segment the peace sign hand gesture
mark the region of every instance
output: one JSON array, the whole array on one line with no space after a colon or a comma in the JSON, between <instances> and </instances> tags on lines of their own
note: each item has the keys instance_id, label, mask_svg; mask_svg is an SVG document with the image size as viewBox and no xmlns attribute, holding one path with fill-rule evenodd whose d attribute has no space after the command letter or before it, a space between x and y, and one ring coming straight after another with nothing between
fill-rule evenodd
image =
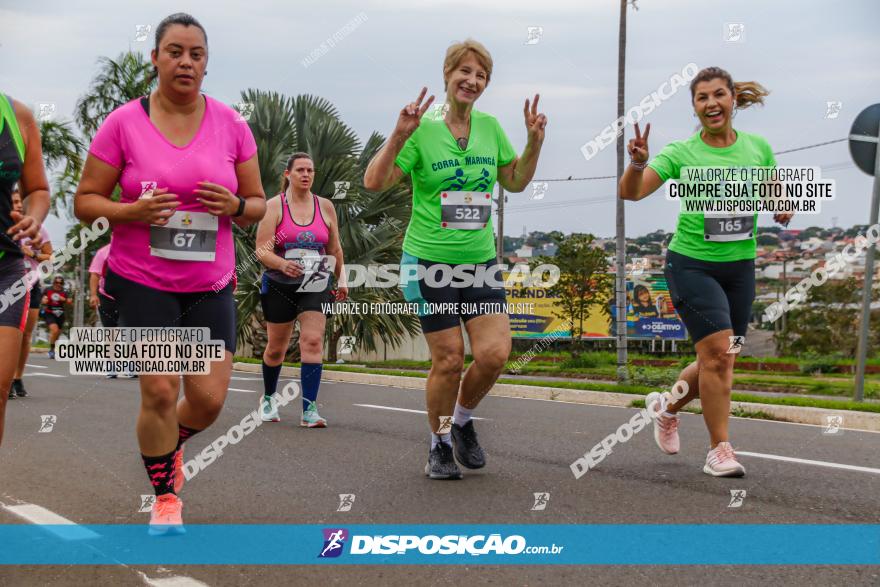
<instances>
[{"instance_id":1,"label":"peace sign hand gesture","mask_svg":"<svg viewBox=\"0 0 880 587\"><path fill-rule=\"evenodd\" d=\"M529 142L541 144L544 140L545 132L544 130L548 121L544 113L538 113L539 94L536 94L530 108L530 103L528 99L525 100L524 113L525 123L527 130Z\"/></svg>"},{"instance_id":2,"label":"peace sign hand gesture","mask_svg":"<svg viewBox=\"0 0 880 587\"><path fill-rule=\"evenodd\" d=\"M408 139L415 131L418 127L422 116L432 104L435 98L432 94L423 105L422 103L427 92L427 88L423 87L416 101L410 103L403 108L400 112L393 134L404 140Z\"/></svg>"},{"instance_id":3,"label":"peace sign hand gesture","mask_svg":"<svg viewBox=\"0 0 880 587\"><path fill-rule=\"evenodd\" d=\"M648 161L649 157L648 142L647 143L650 130L650 123L647 124L643 136L640 132L639 124L635 123L635 138L628 141L627 150L631 158L634 163L644 163Z\"/></svg>"}]
</instances>

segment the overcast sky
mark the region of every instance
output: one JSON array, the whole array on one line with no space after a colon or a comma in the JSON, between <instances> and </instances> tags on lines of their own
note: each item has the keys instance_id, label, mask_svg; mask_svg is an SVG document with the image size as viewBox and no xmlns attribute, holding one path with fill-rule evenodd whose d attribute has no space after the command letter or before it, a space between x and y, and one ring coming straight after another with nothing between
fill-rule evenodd
<instances>
[{"instance_id":1,"label":"overcast sky","mask_svg":"<svg viewBox=\"0 0 880 587\"><path fill-rule=\"evenodd\" d=\"M99 56L115 56L129 48L148 53L154 39L135 41L136 25L155 24L170 13L183 10L197 17L208 31L210 59L204 91L228 103L237 102L241 90L252 87L294 95L308 92L329 99L365 142L372 130L388 135L400 108L425 86L442 97L442 60L449 43L472 36L486 45L496 62L492 80L476 107L497 117L519 152L526 138L522 112L523 99L538 92L549 123L536 179L614 175L615 151L613 144L587 162L579 148L615 119L619 3L615 0L368 1L274 2L259 1L131 2L44 0L0 9L0 89L27 103L55 102L58 118L71 118L75 102L87 88ZM880 3L876 0L736 1L638 0L639 11L629 10L626 104L631 107L688 63L722 66L738 80L757 80L771 90L766 107L739 112L734 127L763 135L777 151L846 137L854 117L867 105L880 101L879 35ZM504 233L517 236L525 229L590 232L602 236L614 235L614 180L551 183L544 200L531 200L528 192L510 195ZM778 164L821 166L838 184L838 200L826 204L821 215L796 217L791 227L865 224L868 220L872 179L852 165L846 142L780 156ZM649 115L651 152L656 153L668 142L688 137L696 129L688 92L683 89ZM673 230L677 208L659 193L645 201L627 204L627 234L634 237L656 229ZM301 62L328 38L359 14L361 23L307 68ZM741 43L724 39L728 22L745 25ZM544 27L539 43L526 45L528 27ZM826 118L826 102L842 102L838 118ZM49 222L54 242L63 241L62 222Z\"/></svg>"}]
</instances>

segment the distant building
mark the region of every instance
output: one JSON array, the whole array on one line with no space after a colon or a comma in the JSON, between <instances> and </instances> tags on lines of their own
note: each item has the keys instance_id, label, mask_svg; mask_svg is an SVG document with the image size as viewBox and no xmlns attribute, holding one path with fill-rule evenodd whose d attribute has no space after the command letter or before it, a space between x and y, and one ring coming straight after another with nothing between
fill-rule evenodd
<instances>
[{"instance_id":1,"label":"distant building","mask_svg":"<svg viewBox=\"0 0 880 587\"><path fill-rule=\"evenodd\" d=\"M515 250L515 256L525 259L530 259L533 255L534 247L528 245L524 245L520 248Z\"/></svg>"}]
</instances>

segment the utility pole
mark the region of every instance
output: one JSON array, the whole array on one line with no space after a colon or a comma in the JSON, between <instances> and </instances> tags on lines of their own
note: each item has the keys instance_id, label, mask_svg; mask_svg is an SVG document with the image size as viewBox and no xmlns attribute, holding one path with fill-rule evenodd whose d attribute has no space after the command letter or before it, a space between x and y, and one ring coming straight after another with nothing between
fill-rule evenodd
<instances>
[{"instance_id":1,"label":"utility pole","mask_svg":"<svg viewBox=\"0 0 880 587\"><path fill-rule=\"evenodd\" d=\"M75 296L74 301L74 326L79 327L84 326L84 291L87 291L83 286L85 271L85 252L80 250L78 266L75 273L76 276L75 285L72 292Z\"/></svg>"},{"instance_id":2,"label":"utility pole","mask_svg":"<svg viewBox=\"0 0 880 587\"><path fill-rule=\"evenodd\" d=\"M616 201L616 275L615 282L616 304L616 337L617 359L617 381L622 382L628 381L627 364L626 276L625 271L625 212L624 201L618 197ZM618 63L618 89L617 112L618 118L624 116L626 27L626 13L628 0L620 0L619 42ZM624 170L624 145L625 137L622 131L617 138L617 185L618 187Z\"/></svg>"},{"instance_id":3,"label":"utility pole","mask_svg":"<svg viewBox=\"0 0 880 587\"><path fill-rule=\"evenodd\" d=\"M499 183L498 186L499 190L498 205L498 228L496 250L496 261L499 265L503 262L504 244L504 212L505 196L503 187Z\"/></svg>"}]
</instances>

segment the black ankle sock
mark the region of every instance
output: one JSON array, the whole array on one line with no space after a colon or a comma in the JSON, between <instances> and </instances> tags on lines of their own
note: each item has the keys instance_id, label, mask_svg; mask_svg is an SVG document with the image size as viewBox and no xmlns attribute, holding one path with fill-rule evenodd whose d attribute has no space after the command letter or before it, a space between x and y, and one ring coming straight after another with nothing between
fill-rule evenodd
<instances>
[{"instance_id":1,"label":"black ankle sock","mask_svg":"<svg viewBox=\"0 0 880 587\"><path fill-rule=\"evenodd\" d=\"M201 431L185 426L178 424L179 433L179 437L177 445L175 451L179 449L187 440L196 434Z\"/></svg>"},{"instance_id":2,"label":"black ankle sock","mask_svg":"<svg viewBox=\"0 0 880 587\"><path fill-rule=\"evenodd\" d=\"M176 453L176 449L164 456L151 456L141 455L151 483L157 496L169 493L174 493L174 457Z\"/></svg>"}]
</instances>

